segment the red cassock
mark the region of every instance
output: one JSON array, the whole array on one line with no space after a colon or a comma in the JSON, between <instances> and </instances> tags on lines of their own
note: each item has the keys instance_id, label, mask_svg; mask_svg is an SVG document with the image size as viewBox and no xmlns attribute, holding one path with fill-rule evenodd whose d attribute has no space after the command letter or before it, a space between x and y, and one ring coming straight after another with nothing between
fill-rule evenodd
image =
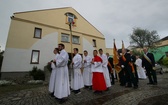
<instances>
[{"instance_id":1,"label":"red cassock","mask_svg":"<svg viewBox=\"0 0 168 105\"><path fill-rule=\"evenodd\" d=\"M104 77L102 69L102 65L100 64L99 67L94 67L91 69L95 69L97 70L92 70L93 74L92 83L92 89L96 91L102 91L107 89ZM102 59L98 56L94 56L93 61L94 61L94 65L91 66L95 66L96 64L97 63L102 63Z\"/></svg>"}]
</instances>

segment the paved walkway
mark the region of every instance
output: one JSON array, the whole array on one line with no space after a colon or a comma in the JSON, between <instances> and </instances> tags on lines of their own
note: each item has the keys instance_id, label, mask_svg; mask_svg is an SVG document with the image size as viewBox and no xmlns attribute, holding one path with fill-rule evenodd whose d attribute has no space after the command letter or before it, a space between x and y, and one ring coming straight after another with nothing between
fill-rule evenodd
<instances>
[{"instance_id":1,"label":"paved walkway","mask_svg":"<svg viewBox=\"0 0 168 105\"><path fill-rule=\"evenodd\" d=\"M168 105L168 73L162 75L158 74L158 84L157 86L151 85L147 85L148 80L140 80L139 87L138 89L129 88L121 87L118 82L109 89L111 90L101 93L103 94L94 94L92 90L82 89L82 93L78 95L76 95L72 93L71 94L68 99L63 105ZM0 95L0 105L56 105L58 104L57 100L52 97L51 98L48 94L48 89L47 85L42 87L32 89L22 90L18 92L14 92L5 94L4 95Z\"/></svg>"}]
</instances>

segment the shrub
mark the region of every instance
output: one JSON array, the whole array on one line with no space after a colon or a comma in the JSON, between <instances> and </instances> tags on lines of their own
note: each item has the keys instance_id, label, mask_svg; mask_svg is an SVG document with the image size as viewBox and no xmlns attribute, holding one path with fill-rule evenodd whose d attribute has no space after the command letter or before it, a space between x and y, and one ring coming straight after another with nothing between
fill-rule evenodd
<instances>
[{"instance_id":1,"label":"shrub","mask_svg":"<svg viewBox=\"0 0 168 105\"><path fill-rule=\"evenodd\" d=\"M43 70L42 72L42 70L37 68L37 67L34 66L32 70L33 71L29 71L29 75L31 75L32 76L34 80L45 80L45 75Z\"/></svg>"},{"instance_id":2,"label":"shrub","mask_svg":"<svg viewBox=\"0 0 168 105\"><path fill-rule=\"evenodd\" d=\"M162 59L162 64L167 67L168 67L168 57L166 57Z\"/></svg>"}]
</instances>

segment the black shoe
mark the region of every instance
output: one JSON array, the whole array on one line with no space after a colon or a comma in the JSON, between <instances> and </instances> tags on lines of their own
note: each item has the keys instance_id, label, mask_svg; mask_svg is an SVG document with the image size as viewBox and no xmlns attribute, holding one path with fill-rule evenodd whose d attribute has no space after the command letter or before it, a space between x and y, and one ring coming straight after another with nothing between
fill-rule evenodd
<instances>
[{"instance_id":1,"label":"black shoe","mask_svg":"<svg viewBox=\"0 0 168 105\"><path fill-rule=\"evenodd\" d=\"M134 86L134 89L137 89L138 87L139 86Z\"/></svg>"},{"instance_id":2,"label":"black shoe","mask_svg":"<svg viewBox=\"0 0 168 105\"><path fill-rule=\"evenodd\" d=\"M113 85L116 83L112 82L110 83Z\"/></svg>"},{"instance_id":3,"label":"black shoe","mask_svg":"<svg viewBox=\"0 0 168 105\"><path fill-rule=\"evenodd\" d=\"M157 83L153 83L153 85L157 85Z\"/></svg>"},{"instance_id":4,"label":"black shoe","mask_svg":"<svg viewBox=\"0 0 168 105\"><path fill-rule=\"evenodd\" d=\"M85 89L88 89L90 87L88 86L84 86Z\"/></svg>"},{"instance_id":5,"label":"black shoe","mask_svg":"<svg viewBox=\"0 0 168 105\"><path fill-rule=\"evenodd\" d=\"M89 90L92 90L92 86L89 86Z\"/></svg>"},{"instance_id":6,"label":"black shoe","mask_svg":"<svg viewBox=\"0 0 168 105\"><path fill-rule=\"evenodd\" d=\"M153 83L147 83L147 85L153 85Z\"/></svg>"},{"instance_id":7,"label":"black shoe","mask_svg":"<svg viewBox=\"0 0 168 105\"><path fill-rule=\"evenodd\" d=\"M104 91L109 91L109 88L108 88Z\"/></svg>"},{"instance_id":8,"label":"black shoe","mask_svg":"<svg viewBox=\"0 0 168 105\"><path fill-rule=\"evenodd\" d=\"M120 86L125 86L125 84L120 84Z\"/></svg>"},{"instance_id":9,"label":"black shoe","mask_svg":"<svg viewBox=\"0 0 168 105\"><path fill-rule=\"evenodd\" d=\"M52 97L56 97L54 95L54 91L53 93L50 93L51 98Z\"/></svg>"},{"instance_id":10,"label":"black shoe","mask_svg":"<svg viewBox=\"0 0 168 105\"><path fill-rule=\"evenodd\" d=\"M94 91L95 94L102 94L102 91Z\"/></svg>"},{"instance_id":11,"label":"black shoe","mask_svg":"<svg viewBox=\"0 0 168 105\"><path fill-rule=\"evenodd\" d=\"M63 104L65 101L66 103L65 99L58 99L59 104Z\"/></svg>"},{"instance_id":12,"label":"black shoe","mask_svg":"<svg viewBox=\"0 0 168 105\"><path fill-rule=\"evenodd\" d=\"M133 86L130 85L128 85L124 87L128 88L131 88Z\"/></svg>"},{"instance_id":13,"label":"black shoe","mask_svg":"<svg viewBox=\"0 0 168 105\"><path fill-rule=\"evenodd\" d=\"M75 95L81 94L80 90L79 92L76 92Z\"/></svg>"}]
</instances>

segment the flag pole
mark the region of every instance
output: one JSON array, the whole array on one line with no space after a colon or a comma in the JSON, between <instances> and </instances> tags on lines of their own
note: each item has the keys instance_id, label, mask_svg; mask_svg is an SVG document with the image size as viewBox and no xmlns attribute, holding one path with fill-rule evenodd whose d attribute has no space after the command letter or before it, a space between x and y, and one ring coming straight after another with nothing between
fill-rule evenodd
<instances>
[{"instance_id":1,"label":"flag pole","mask_svg":"<svg viewBox=\"0 0 168 105\"><path fill-rule=\"evenodd\" d=\"M72 32L71 25L72 23L70 21L69 25L70 33L70 38L71 50L71 61L73 57L72 44Z\"/></svg>"},{"instance_id":2,"label":"flag pole","mask_svg":"<svg viewBox=\"0 0 168 105\"><path fill-rule=\"evenodd\" d=\"M115 43L115 39L113 39L114 43L113 54L114 54L113 59L114 61L115 59L115 64L113 61L115 72L116 70L118 82L120 81L119 75L119 71L117 71L118 63L119 63L118 59L118 55L117 52L118 54L117 49Z\"/></svg>"},{"instance_id":3,"label":"flag pole","mask_svg":"<svg viewBox=\"0 0 168 105\"><path fill-rule=\"evenodd\" d=\"M73 54L72 43L72 23L70 21L69 26L70 34L70 38L71 50L71 70L72 68L71 72L73 78L74 77L73 68L72 62L73 58Z\"/></svg>"}]
</instances>

